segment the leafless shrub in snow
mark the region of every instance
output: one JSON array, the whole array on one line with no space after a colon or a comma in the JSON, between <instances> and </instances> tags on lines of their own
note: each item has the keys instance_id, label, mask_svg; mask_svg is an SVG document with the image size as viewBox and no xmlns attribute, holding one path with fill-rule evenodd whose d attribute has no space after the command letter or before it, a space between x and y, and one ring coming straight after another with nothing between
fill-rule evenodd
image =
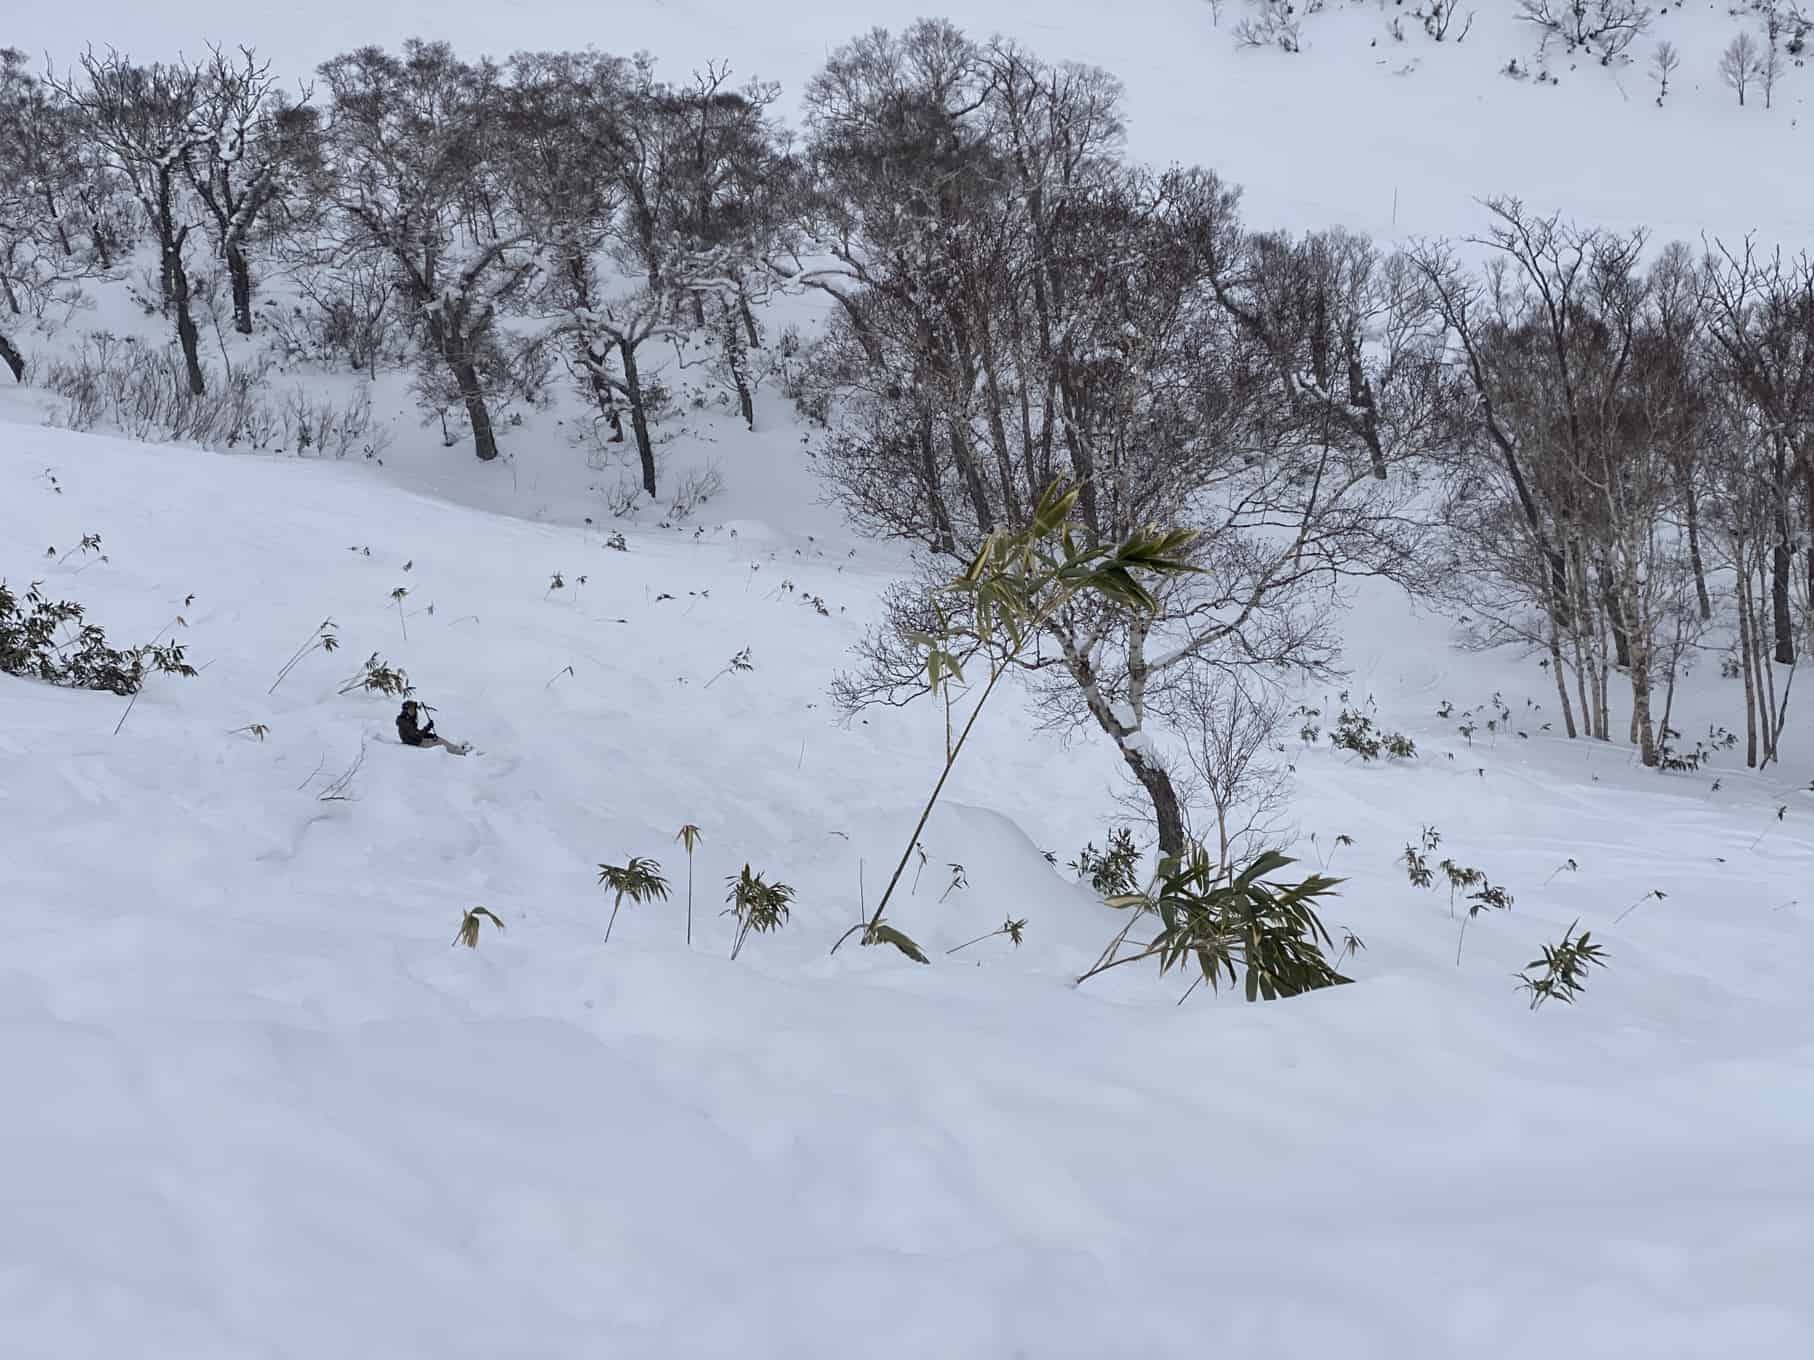
<instances>
[{"instance_id":1,"label":"leafless shrub in snow","mask_svg":"<svg viewBox=\"0 0 1814 1360\"><path fill-rule=\"evenodd\" d=\"M45 385L61 399L51 423L73 430L111 430L138 440L194 444L217 449L247 448L342 458L353 452L376 457L389 443L389 434L374 421L368 396L362 392L343 403L296 388L275 402L264 397L269 366L242 367L210 382L204 395L190 393L185 364L170 347L145 344L100 331L86 336L74 352L47 365Z\"/></svg>"},{"instance_id":2,"label":"leafless shrub in snow","mask_svg":"<svg viewBox=\"0 0 1814 1360\"><path fill-rule=\"evenodd\" d=\"M1420 21L1427 35L1437 42L1447 41L1452 36L1457 45L1464 41L1474 22L1475 12L1470 8L1463 17L1461 10L1461 0L1426 0L1422 7L1413 11L1413 17ZM1459 19L1460 27L1455 27Z\"/></svg>"},{"instance_id":3,"label":"leafless shrub in snow","mask_svg":"<svg viewBox=\"0 0 1814 1360\"><path fill-rule=\"evenodd\" d=\"M342 459L355 452L370 459L380 456L390 443L391 434L373 419L369 393L362 389L346 402L336 402L332 397L314 396L299 386L290 391L278 408L279 424L274 447L301 455Z\"/></svg>"},{"instance_id":4,"label":"leafless shrub in snow","mask_svg":"<svg viewBox=\"0 0 1814 1360\"><path fill-rule=\"evenodd\" d=\"M1259 678L1231 672L1202 670L1190 673L1173 701L1174 720L1186 732L1188 757L1195 779L1184 795L1188 803L1197 794L1208 803L1215 826L1215 846L1222 864L1253 859L1279 832L1278 819L1286 804L1285 774L1263 758L1274 745L1285 714L1285 703Z\"/></svg>"},{"instance_id":5,"label":"leafless shrub in snow","mask_svg":"<svg viewBox=\"0 0 1814 1360\"><path fill-rule=\"evenodd\" d=\"M264 371L255 368L238 370L228 379L215 381L205 393L194 394L186 359L166 347L142 344L104 332L87 335L75 352L47 365L46 384L62 401L52 423L74 430L111 429L136 439L165 442L190 442L217 448L258 446L268 427L268 413L255 394Z\"/></svg>"},{"instance_id":6,"label":"leafless shrub in snow","mask_svg":"<svg viewBox=\"0 0 1814 1360\"><path fill-rule=\"evenodd\" d=\"M1583 50L1598 56L1601 64L1606 65L1621 57L1650 26L1650 9L1636 0L1518 0L1519 18L1536 26L1542 31L1545 47L1552 39L1560 42L1568 52Z\"/></svg>"},{"instance_id":7,"label":"leafless shrub in snow","mask_svg":"<svg viewBox=\"0 0 1814 1360\"><path fill-rule=\"evenodd\" d=\"M1285 0L1261 0L1260 14L1242 20L1235 26L1234 33L1237 44L1245 48L1274 48L1291 53L1301 52L1301 24L1294 7Z\"/></svg>"},{"instance_id":8,"label":"leafless shrub in snow","mask_svg":"<svg viewBox=\"0 0 1814 1360\"><path fill-rule=\"evenodd\" d=\"M669 517L674 520L687 520L701 507L723 491L723 476L717 465L687 471L670 497Z\"/></svg>"},{"instance_id":9,"label":"leafless shrub in snow","mask_svg":"<svg viewBox=\"0 0 1814 1360\"><path fill-rule=\"evenodd\" d=\"M367 755L367 743L363 738L358 754L345 769L326 784L317 795L317 800L323 802L353 802L358 801L353 789L356 779L361 771Z\"/></svg>"},{"instance_id":10,"label":"leafless shrub in snow","mask_svg":"<svg viewBox=\"0 0 1814 1360\"><path fill-rule=\"evenodd\" d=\"M303 262L292 266L290 278L302 300L291 305L264 309L263 322L288 357L332 365L340 362L375 379L380 365L399 363L407 357L411 341L399 304L393 272L381 262L357 257L325 267Z\"/></svg>"}]
</instances>

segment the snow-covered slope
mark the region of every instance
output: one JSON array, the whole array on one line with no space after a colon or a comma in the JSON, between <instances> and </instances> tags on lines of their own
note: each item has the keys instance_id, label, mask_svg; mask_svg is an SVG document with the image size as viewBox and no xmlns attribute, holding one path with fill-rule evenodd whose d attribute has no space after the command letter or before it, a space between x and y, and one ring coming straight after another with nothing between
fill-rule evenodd
<instances>
[{"instance_id":1,"label":"snow-covered slope","mask_svg":"<svg viewBox=\"0 0 1814 1360\"><path fill-rule=\"evenodd\" d=\"M507 436L508 464L486 468L416 429L398 382L379 393L396 441L382 466L212 454L43 430L41 395L0 388L0 578L80 598L121 642L179 627L199 677L154 681L118 729L125 701L0 679L0 1357L1152 1356L1500 1357L1558 1343L1577 1356L1792 1356L1814 1335L1805 1265L1814 1258L1813 741L1804 719L1781 768L1662 776L1545 730L1551 682L1527 662L1455 651L1450 627L1383 589L1359 594L1345 626L1350 693L1418 742L1418 760L1369 765L1293 742L1295 852L1348 878L1326 919L1365 940L1350 987L1257 1007L1129 970L1071 986L1122 922L1061 867L1115 815L1116 759L1090 739L1062 745L1010 701L986 718L925 837L926 863L896 920L933 954L928 968L881 948L826 952L884 881L936 769L941 715L925 704L839 725L826 690L902 559L845 531L813 490L772 385L753 439L706 415L669 449L676 468L718 463L726 491L679 528L610 520L582 455L545 413ZM1712 67L1736 20L1723 4L1673 6L1658 26L1685 54L1679 91L1658 110L1638 68L1568 71L1544 88L1496 74L1534 44L1497 0L1461 48L1386 35L1394 5L1337 6L1306 21L1304 53L1242 52L1198 0L1089 5L974 0L953 17L1120 74L1140 155L1208 162L1247 186L1254 221L1414 235L1476 228L1475 195L1509 191L1584 219L1799 242L1814 212L1804 161L1814 72L1792 71L1774 110L1737 109ZM421 32L498 53L525 46L650 47L672 68L720 57L793 88L856 27L911 19L919 3L764 8L684 0L621 9L315 5L291 13L185 0L178 33L168 12L72 0L10 16L0 40L64 56L89 39L151 57L210 38L255 41L300 73L332 51ZM1445 894L1409 887L1397 857L1426 827L1517 899L1460 931ZM1527 1011L1512 976L1577 918L1609 951L1580 1006ZM371 652L405 669L469 759L398 747L391 701L338 690ZM730 962L723 884L747 862L798 890L792 921ZM611 914L597 865L655 855L676 897ZM1677 705L1684 732L1732 720L1737 698L1706 666ZM482 903L506 923L472 951L449 946L464 910ZM1026 940L944 953L1008 918L1026 918ZM692 946L686 940L684 823L698 824ZM1458 717L1498 695L1511 720L1463 737ZM331 617L341 647L277 671ZM116 290L76 324L135 325Z\"/></svg>"},{"instance_id":2,"label":"snow-covered slope","mask_svg":"<svg viewBox=\"0 0 1814 1360\"><path fill-rule=\"evenodd\" d=\"M1329 918L1366 939L1353 988L1251 1008L1123 974L1080 992L1068 985L1119 921L1038 854L1073 851L1108 814L1106 755L1088 745L1061 752L1005 707L926 836L930 864L898 920L935 952L929 969L876 949L825 955L899 844L937 742L929 708L837 728L822 693L889 563L740 528L627 535L529 525L397 491L359 467L225 457L0 425L0 574L79 594L120 637L147 636L181 613L198 679L155 681L114 736L123 701L6 681L0 699L6 948L0 959L0 1308L9 1354L43 1356L1163 1355L1228 1344L1252 1355L1511 1355L1547 1331L1589 1355L1783 1355L1814 1326L1800 1276L1814 1244L1814 1048L1804 963L1814 945L1814 798L1775 778L1660 778L1541 732L1519 675L1443 651L1442 628L1381 597L1356 616L1355 683L1425 754L1389 769L1300 754L1297 813L1352 880ZM1443 898L1408 888L1393 859L1424 824L1518 895L1515 909L1472 926L1461 965ZM1612 962L1581 1006L1526 1012L1509 976L1577 915L1607 941ZM472 758L408 751L389 739L390 703L335 691L371 650L405 666ZM682 901L625 909L608 947L596 862L652 853L684 884L678 826L701 825L692 949ZM729 963L721 884L747 860L799 889L794 921ZM1463 744L1435 708L1483 702L1496 686L1532 736ZM282 662L330 615L343 642L267 691ZM449 947L463 909L482 902L508 924L472 952ZM1026 944L941 953L1008 915L1028 917ZM96 532L109 560L48 558ZM364 750L347 802L318 796ZM756 668L705 684L746 643ZM939 901L956 862L969 884Z\"/></svg>"}]
</instances>

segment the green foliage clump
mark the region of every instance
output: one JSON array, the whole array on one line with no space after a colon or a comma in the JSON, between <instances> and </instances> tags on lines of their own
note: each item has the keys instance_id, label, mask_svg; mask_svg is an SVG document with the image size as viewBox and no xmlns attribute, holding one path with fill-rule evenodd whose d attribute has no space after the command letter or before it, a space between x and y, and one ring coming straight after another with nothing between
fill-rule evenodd
<instances>
[{"instance_id":1,"label":"green foliage clump","mask_svg":"<svg viewBox=\"0 0 1814 1360\"><path fill-rule=\"evenodd\" d=\"M0 580L0 672L70 688L110 692L124 697L137 694L151 674L172 674L192 678L197 672L187 663L182 643L157 641L126 649L113 648L101 627L86 620L84 607L75 601L54 600L44 595L38 582L29 586L22 601Z\"/></svg>"},{"instance_id":2,"label":"green foliage clump","mask_svg":"<svg viewBox=\"0 0 1814 1360\"><path fill-rule=\"evenodd\" d=\"M392 666L374 651L363 664L360 671L343 683L338 692L343 695L358 689L392 697L406 697L414 692L415 688L402 668Z\"/></svg>"},{"instance_id":3,"label":"green foliage clump","mask_svg":"<svg viewBox=\"0 0 1814 1360\"><path fill-rule=\"evenodd\" d=\"M1128 828L1119 827L1109 830L1104 851L1098 851L1092 842L1088 843L1068 866L1080 880L1087 880L1095 892L1106 898L1131 893L1137 888L1140 853Z\"/></svg>"},{"instance_id":4,"label":"green foliage clump","mask_svg":"<svg viewBox=\"0 0 1814 1360\"><path fill-rule=\"evenodd\" d=\"M1377 727L1369 716L1355 709L1344 707L1339 714L1335 729L1329 733L1332 744L1338 749L1350 751L1366 762L1385 756L1400 759L1415 758L1416 750L1413 740L1402 733L1386 731Z\"/></svg>"},{"instance_id":5,"label":"green foliage clump","mask_svg":"<svg viewBox=\"0 0 1814 1360\"><path fill-rule=\"evenodd\" d=\"M948 717L943 766L874 911L839 939L832 953L854 934L866 945L885 942L924 963L924 950L885 921L885 914L947 780L994 689L1057 614L1085 596L1102 608L1151 617L1158 603L1141 579L1197 571L1187 557L1195 536L1190 530L1143 529L1116 546L1080 543L1069 523L1080 492L1055 481L1042 495L1026 528L1013 532L998 530L986 536L966 570L942 587L928 603L935 621L931 630L907 635L924 656L927 693L945 699ZM967 686L965 667L984 672L968 717L954 728L949 720L953 686Z\"/></svg>"},{"instance_id":6,"label":"green foliage clump","mask_svg":"<svg viewBox=\"0 0 1814 1360\"><path fill-rule=\"evenodd\" d=\"M727 878L726 914L734 916L738 926L729 958L736 960L749 933L768 933L778 930L787 922L795 893L793 888L782 882L769 883L761 873L753 871L747 862L739 874Z\"/></svg>"},{"instance_id":7,"label":"green foliage clump","mask_svg":"<svg viewBox=\"0 0 1814 1360\"><path fill-rule=\"evenodd\" d=\"M616 916L623 900L627 897L635 904L651 900L665 900L669 895L669 887L658 862L650 858L632 857L623 865L600 864L597 883L615 893L613 910L607 926L605 942L609 942Z\"/></svg>"},{"instance_id":8,"label":"green foliage clump","mask_svg":"<svg viewBox=\"0 0 1814 1360\"><path fill-rule=\"evenodd\" d=\"M1178 967L1192 967L1213 988L1241 983L1247 1001L1276 999L1349 982L1322 953L1335 945L1315 910L1316 901L1333 895L1340 881L1316 873L1296 883L1275 882L1272 877L1295 861L1276 850L1265 851L1244 866L1217 864L1199 843L1182 855L1166 857L1146 890L1109 899L1109 905L1134 915L1079 983L1108 969L1155 958L1162 976ZM1152 928L1151 938L1125 952L1131 934L1144 923Z\"/></svg>"},{"instance_id":9,"label":"green foliage clump","mask_svg":"<svg viewBox=\"0 0 1814 1360\"><path fill-rule=\"evenodd\" d=\"M1535 1010L1546 1000L1555 999L1571 1005L1584 989L1588 968L1605 966L1604 947L1591 943L1591 931L1574 936L1577 921L1572 923L1559 943L1543 946L1542 957L1527 964L1524 972L1518 975L1520 989L1530 993L1530 1009ZM1530 976L1531 970L1543 970L1537 977Z\"/></svg>"}]
</instances>

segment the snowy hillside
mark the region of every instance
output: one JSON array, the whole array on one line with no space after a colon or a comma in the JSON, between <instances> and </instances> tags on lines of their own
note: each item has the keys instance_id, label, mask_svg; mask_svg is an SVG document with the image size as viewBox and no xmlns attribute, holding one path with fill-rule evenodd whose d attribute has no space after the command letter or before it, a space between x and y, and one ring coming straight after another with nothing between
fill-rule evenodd
<instances>
[{"instance_id":1,"label":"snowy hillside","mask_svg":"<svg viewBox=\"0 0 1814 1360\"><path fill-rule=\"evenodd\" d=\"M752 433L722 403L679 401L661 436L663 498L624 511L625 447L587 442L573 394L519 405L491 465L422 422L403 364L367 380L282 358L269 390L371 403L378 457L207 450L68 430L68 399L0 374L0 582L80 602L114 641L180 640L195 677L154 675L135 698L0 677L0 1357L720 1357L1501 1356L1787 1357L1814 1339L1814 993L1814 724L1798 687L1778 762L1757 771L1729 747L1669 773L1640 767L1615 678L1615 741L1568 740L1538 657L1461 648L1457 618L1378 579L1345 589L1339 679L1295 682L1275 839L1344 882L1320 908L1350 984L1264 1004L1130 967L1077 983L1127 921L1068 866L1130 813L1123 759L1098 731L1051 731L1014 681L975 729L888 913L932 960L835 943L872 908L942 767L946 716L934 700L840 716L829 691L915 557L859 533L827 499L781 369L757 392ZM1213 164L1264 226L1350 226L1390 241L1482 231L1481 197L1502 192L1603 225L1810 245L1814 70L1786 70L1770 109L1738 106L1715 66L1742 18L1722 4L1669 6L1655 21L1684 59L1662 108L1643 68L1551 59L1556 86L1500 73L1537 51L1511 0L1485 0L1465 44L1435 43L1395 5L1335 3L1303 18L1299 53L1238 47L1241 0L1131 0L1115 6L976 0L953 18L1118 75L1138 156ZM255 42L296 77L351 46L429 34L497 55L528 47L648 48L677 74L714 58L784 85L783 106L858 27L910 21L917 3L755 9L709 0L491 10L326 1L289 14L184 0L181 34L166 14L77 0L8 17L0 42L67 58L86 40L150 59L205 40ZM94 330L169 344L122 265L30 331L34 379ZM1518 976L1577 924L1607 951L1578 1004L1531 1008ZM398 744L395 699L357 684L367 657L402 670L466 758ZM1738 684L1710 654L1672 692L1674 726L1690 736L1737 724ZM735 945L726 889L746 867L794 889L787 923ZM1407 877L1419 854L1480 870L1511 904L1471 915L1466 893ZM1329 741L1344 708L1415 743L1416 758L1364 760ZM600 867L659 859L672 895L615 907ZM761 322L814 336L829 308L778 294ZM249 367L265 339L217 335L219 358Z\"/></svg>"},{"instance_id":2,"label":"snowy hillside","mask_svg":"<svg viewBox=\"0 0 1814 1360\"><path fill-rule=\"evenodd\" d=\"M1772 820L1780 780L1658 778L1549 738L1464 746L1433 711L1517 680L1447 656L1439 626L1387 611L1356 619L1355 680L1434 757L1390 770L1304 753L1294 813L1352 878L1330 919L1366 940L1353 987L1263 1008L1126 982L1070 986L1120 920L1038 856L1081 844L1104 813L1109 761L1086 747L1059 754L1009 718L978 753L926 837L932 861L900 918L939 962L824 951L855 914L860 860L873 886L937 752L930 709L841 731L824 717L823 690L881 566L763 544L758 535L634 533L620 554L596 533L533 527L384 488L358 468L237 459L10 427L0 468L6 575L82 587L98 618L136 637L183 613L199 679L155 682L114 736L123 701L7 682L3 735L9 947L1 967L8 1102L0 1310L18 1355L1073 1355L1185 1353L1210 1307L1218 1334L1253 1354L1513 1354L1537 1310L1585 1355L1781 1354L1814 1325L1798 1275L1814 1239L1807 955L1814 842ZM1394 860L1424 824L1518 893L1514 910L1472 926L1461 967L1444 895L1409 890ZM700 824L694 948L685 947L683 902L625 908L607 947L596 862L646 852L684 874L674 830ZM1510 975L1577 915L1610 944L1612 962L1583 1005L1526 1013ZM405 666L473 757L398 748L384 700L335 694L371 649ZM796 920L730 964L720 885L748 859L798 888ZM327 615L345 642L265 693L280 665ZM463 909L483 902L507 924L472 952L448 948ZM1007 916L1027 917L1026 942L941 954ZM99 532L109 561L49 568L38 557ZM757 669L704 684L746 642ZM320 796L365 751L346 802ZM406 642L389 591L408 585ZM968 884L940 902L955 861Z\"/></svg>"}]
</instances>

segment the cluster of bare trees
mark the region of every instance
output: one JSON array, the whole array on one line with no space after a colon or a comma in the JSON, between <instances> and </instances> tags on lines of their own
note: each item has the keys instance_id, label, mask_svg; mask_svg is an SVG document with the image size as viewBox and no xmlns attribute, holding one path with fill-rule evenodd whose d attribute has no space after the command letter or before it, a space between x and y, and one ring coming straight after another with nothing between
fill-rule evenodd
<instances>
[{"instance_id":1,"label":"cluster of bare trees","mask_svg":"<svg viewBox=\"0 0 1814 1360\"><path fill-rule=\"evenodd\" d=\"M198 396L206 389L191 280L199 237L207 241L206 256L221 260L231 279L234 325L244 333L252 330L249 243L310 153L315 126L314 111L285 97L265 65L247 50L230 55L217 48L205 62L137 65L116 53L85 55L73 71L33 74L18 51L0 51L0 292L6 317L40 319L51 305L71 299L71 286L84 277L112 270L139 240L148 238L157 251L156 302L172 320L183 353L188 389ZM17 378L25 366L15 340L3 340L0 347Z\"/></svg>"},{"instance_id":2,"label":"cluster of bare trees","mask_svg":"<svg viewBox=\"0 0 1814 1360\"><path fill-rule=\"evenodd\" d=\"M1079 488L1076 534L1092 543L1115 543L1149 522L1196 529L1196 573L1163 583L1158 617L1134 617L1101 602L1079 600L1050 620L1032 672L1055 725L1091 725L1110 737L1151 804L1163 849L1183 847L1187 813L1155 734L1190 705L1205 671L1268 675L1320 670L1331 661L1330 594L1352 575L1417 576L1415 485L1406 471L1444 446L1453 379L1409 265L1340 230L1299 237L1249 231L1239 220L1236 192L1200 168L1150 172L1122 154L1119 87L1100 70L1045 63L1011 43L977 44L946 23L925 21L897 36L874 33L837 52L806 92L805 158L812 219L804 233L823 253L797 276L838 303L804 382L829 424L815 451L822 473L846 507L872 530L963 555L995 528L1018 529L1055 479ZM897 628L874 637L865 671L846 682L851 704L908 693L920 659L902 639L927 627L925 591L906 587L895 596Z\"/></svg>"},{"instance_id":3,"label":"cluster of bare trees","mask_svg":"<svg viewBox=\"0 0 1814 1360\"><path fill-rule=\"evenodd\" d=\"M1583 229L1497 201L1485 236L1391 253L1340 229L1294 237L1245 227L1234 191L1200 168L1153 173L1123 155L1117 86L1096 69L1046 64L1011 43L978 44L945 23L925 22L896 37L873 33L838 52L807 91L804 166L817 259L795 276L838 304L804 378L803 401L827 423L814 452L841 503L871 530L962 556L995 528L1017 529L1054 479L1079 487L1076 534L1109 543L1150 521L1196 529L1196 574L1164 583L1158 617L1134 619L1092 602L1052 619L1031 672L1054 726L1093 725L1112 739L1148 800L1165 850L1184 844L1188 811L1156 733L1198 752L1228 706L1202 700L1211 679L1253 711L1269 681L1324 672L1335 663L1330 604L1346 579L1371 574L1444 596L1469 615L1482 642L1533 647L1552 669L1568 734L1611 739L1614 683L1630 690L1629 738L1649 766L1670 761L1675 682L1729 624L1731 673L1745 677L1751 761L1773 757L1814 584L1806 549L1814 523L1814 266L1746 251L1647 250L1644 236ZM911 693L918 656L904 639L946 627L919 585L904 588L841 697L854 705Z\"/></svg>"},{"instance_id":4,"label":"cluster of bare trees","mask_svg":"<svg viewBox=\"0 0 1814 1360\"><path fill-rule=\"evenodd\" d=\"M1733 630L1727 671L1744 679L1748 762L1774 759L1798 656L1807 648L1814 559L1814 261L1716 245L1698 252L1678 242L1650 252L1643 233L1580 228L1503 199L1490 204L1492 227L1469 245L1487 256L1484 267L1465 263L1445 244L1410 253L1467 379L1470 411L1462 436L1445 454L1446 587L1468 608L1483 641L1526 643L1548 655L1568 735L1612 736L1608 685L1621 674L1631 690L1629 736L1647 766L1667 762L1674 683L1720 626Z\"/></svg>"},{"instance_id":5,"label":"cluster of bare trees","mask_svg":"<svg viewBox=\"0 0 1814 1360\"><path fill-rule=\"evenodd\" d=\"M751 426L761 298L776 288L822 295L829 320L789 373L826 486L869 531L962 557L996 530L1019 530L1054 482L1077 489L1074 535L1113 544L1153 522L1195 530L1194 573L1166 579L1154 617L1083 597L1049 620L1026 669L1054 727L1097 728L1114 742L1172 853L1189 838L1189 772L1165 750L1258 752L1270 687L1334 667L1333 604L1348 580L1371 575L1451 597L1486 643L1530 646L1551 669L1568 734L1611 739L1614 685L1630 688L1629 738L1648 765L1669 762L1674 685L1696 654L1732 635L1728 671L1744 681L1751 760L1774 757L1814 589L1814 265L1744 248L1649 249L1642 235L1582 228L1500 201L1480 239L1391 252L1341 228L1294 236L1246 226L1235 189L1200 167L1151 171L1124 154L1120 89L1111 76L925 20L896 35L875 31L838 50L807 88L800 146L774 121L775 86L733 86L720 66L670 85L646 58L547 52L473 63L435 42L356 50L320 67L316 85L286 96L253 52L147 67L110 52L38 79L16 53L0 57L0 302L17 317L41 311L83 274L116 269L135 245L155 248L157 302L171 318L192 393L209 383L193 312L197 269L224 277L233 329L284 328L255 299L275 270L326 355L375 370L401 334L425 402L464 421L480 459L498 456L494 403L564 365L604 432L635 444L647 493L656 485L648 349L705 356ZM951 627L921 583L903 586L842 697L856 705L912 692L922 659L909 637ZM1640 24L1634 5L1525 6L1567 42L1615 53ZM1196 772L1227 835L1226 758ZM1208 729L1240 717L1240 743Z\"/></svg>"},{"instance_id":6,"label":"cluster of bare trees","mask_svg":"<svg viewBox=\"0 0 1814 1360\"><path fill-rule=\"evenodd\" d=\"M0 301L14 317L42 312L69 281L113 269L140 243L156 250L156 303L172 321L193 395L207 389L194 282L198 270L224 275L234 329L250 335L260 323L254 293L273 271L314 310L309 327L322 353L375 368L395 326L419 360L419 390L432 408L462 412L480 459L499 453L492 407L500 394L535 385L550 363L564 358L617 440L628 417L651 496L656 467L638 351L657 338L706 335L746 420L755 421L748 353L763 342L751 303L771 277L758 265L786 231L789 173L785 139L769 117L773 86L731 87L728 69L713 66L679 87L657 79L652 64L586 53L524 54L504 64L460 59L446 44L411 42L398 54L367 47L322 65L315 85L287 94L253 51L212 51L206 61L140 64L119 53L85 54L73 70L34 76L20 53L0 54ZM25 362L14 340L0 346L17 375Z\"/></svg>"},{"instance_id":7,"label":"cluster of bare trees","mask_svg":"<svg viewBox=\"0 0 1814 1360\"><path fill-rule=\"evenodd\" d=\"M1777 85L1790 67L1802 65L1814 24L1798 0L1750 0L1745 7L1754 12L1759 20L1759 38L1748 31L1740 31L1722 52L1717 68L1721 81L1736 94L1739 106L1744 106L1751 91L1761 92L1765 109L1773 107Z\"/></svg>"}]
</instances>

